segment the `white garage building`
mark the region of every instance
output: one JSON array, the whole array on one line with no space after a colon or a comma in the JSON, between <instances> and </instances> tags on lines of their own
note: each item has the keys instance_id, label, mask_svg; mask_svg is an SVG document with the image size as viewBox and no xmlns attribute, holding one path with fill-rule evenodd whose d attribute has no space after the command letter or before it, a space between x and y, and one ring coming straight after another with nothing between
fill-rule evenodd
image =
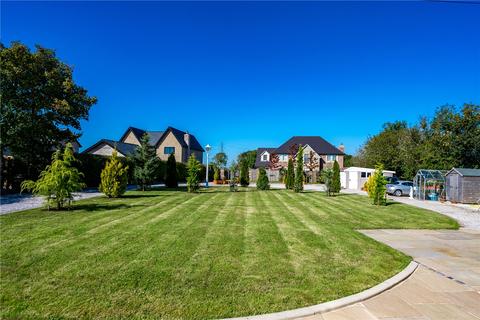
<instances>
[{"instance_id":1,"label":"white garage building","mask_svg":"<svg viewBox=\"0 0 480 320\"><path fill-rule=\"evenodd\" d=\"M345 189L361 190L363 186L369 177L374 173L375 169L370 168L354 167L349 167L340 172L341 187ZM393 177L396 171L383 170L383 175L386 177Z\"/></svg>"}]
</instances>

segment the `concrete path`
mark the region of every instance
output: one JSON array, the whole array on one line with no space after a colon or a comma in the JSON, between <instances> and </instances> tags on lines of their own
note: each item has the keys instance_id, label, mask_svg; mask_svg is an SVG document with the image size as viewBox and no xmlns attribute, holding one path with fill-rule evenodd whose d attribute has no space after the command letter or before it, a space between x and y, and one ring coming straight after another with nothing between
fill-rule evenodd
<instances>
[{"instance_id":1,"label":"concrete path","mask_svg":"<svg viewBox=\"0 0 480 320\"><path fill-rule=\"evenodd\" d=\"M412 256L420 265L411 277L399 285L375 297L359 303L330 312L305 318L302 320L358 320L399 319L436 320L445 320L480 319L480 231L472 230L436 230L364 230L363 233L377 240L385 243Z\"/></svg>"},{"instance_id":2,"label":"concrete path","mask_svg":"<svg viewBox=\"0 0 480 320\"><path fill-rule=\"evenodd\" d=\"M388 198L395 201L438 212L442 214L446 215L458 221L462 227L470 229L480 230L480 210L473 208L469 208L463 205L459 205L447 203L443 203L438 201L424 201L413 199L406 197L399 197L389 196Z\"/></svg>"}]
</instances>

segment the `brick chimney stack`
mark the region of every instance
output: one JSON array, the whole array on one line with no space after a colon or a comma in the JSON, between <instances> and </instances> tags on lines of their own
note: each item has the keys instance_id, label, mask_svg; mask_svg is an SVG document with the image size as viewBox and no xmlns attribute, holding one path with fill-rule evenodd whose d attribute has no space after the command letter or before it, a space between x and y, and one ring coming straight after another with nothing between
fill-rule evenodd
<instances>
[{"instance_id":1,"label":"brick chimney stack","mask_svg":"<svg viewBox=\"0 0 480 320\"><path fill-rule=\"evenodd\" d=\"M187 161L190 156L190 136L188 132L185 132L184 136L184 140L187 145Z\"/></svg>"},{"instance_id":2,"label":"brick chimney stack","mask_svg":"<svg viewBox=\"0 0 480 320\"><path fill-rule=\"evenodd\" d=\"M345 153L345 145L344 147L343 143L341 143L338 148L338 149L344 153Z\"/></svg>"}]
</instances>

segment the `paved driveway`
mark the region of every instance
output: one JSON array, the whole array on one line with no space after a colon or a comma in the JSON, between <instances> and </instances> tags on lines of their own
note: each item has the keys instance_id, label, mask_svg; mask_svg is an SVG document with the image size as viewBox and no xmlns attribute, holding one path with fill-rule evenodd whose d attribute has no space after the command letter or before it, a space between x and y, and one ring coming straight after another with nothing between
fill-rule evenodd
<instances>
[{"instance_id":1,"label":"paved driveway","mask_svg":"<svg viewBox=\"0 0 480 320\"><path fill-rule=\"evenodd\" d=\"M402 283L383 293L366 301L323 314L309 317L302 320L377 320L382 319L401 320L476 320L480 319L480 231L474 230L440 230L436 231L428 230L366 230L361 232L413 257L420 265L411 277Z\"/></svg>"}]
</instances>

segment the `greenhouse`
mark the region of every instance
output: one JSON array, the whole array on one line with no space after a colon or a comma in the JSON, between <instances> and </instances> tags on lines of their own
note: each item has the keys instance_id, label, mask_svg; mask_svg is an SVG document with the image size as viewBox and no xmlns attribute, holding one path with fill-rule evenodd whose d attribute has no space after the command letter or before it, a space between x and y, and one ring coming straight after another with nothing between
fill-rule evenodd
<instances>
[{"instance_id":1,"label":"greenhouse","mask_svg":"<svg viewBox=\"0 0 480 320\"><path fill-rule=\"evenodd\" d=\"M445 199L445 175L447 171L439 170L419 169L414 179L414 197L419 200L428 200L437 201L440 199Z\"/></svg>"}]
</instances>

